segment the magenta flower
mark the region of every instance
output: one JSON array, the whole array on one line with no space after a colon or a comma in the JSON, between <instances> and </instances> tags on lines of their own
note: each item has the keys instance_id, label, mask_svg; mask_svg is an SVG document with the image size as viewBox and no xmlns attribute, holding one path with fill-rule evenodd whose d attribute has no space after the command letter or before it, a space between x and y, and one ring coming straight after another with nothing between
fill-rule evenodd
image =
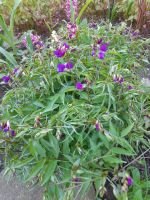
<instances>
[{"instance_id":1,"label":"magenta flower","mask_svg":"<svg viewBox=\"0 0 150 200\"><path fill-rule=\"evenodd\" d=\"M69 45L65 43L63 45L56 50L54 52L55 56L59 58L63 57L69 48Z\"/></svg>"},{"instance_id":2,"label":"magenta flower","mask_svg":"<svg viewBox=\"0 0 150 200\"><path fill-rule=\"evenodd\" d=\"M65 64L63 64L59 63L57 66L57 70L59 73L64 72L65 68Z\"/></svg>"},{"instance_id":3,"label":"magenta flower","mask_svg":"<svg viewBox=\"0 0 150 200\"><path fill-rule=\"evenodd\" d=\"M97 44L99 44L99 46L102 42L102 39L100 39L102 38L98 39Z\"/></svg>"},{"instance_id":4,"label":"magenta flower","mask_svg":"<svg viewBox=\"0 0 150 200\"><path fill-rule=\"evenodd\" d=\"M3 75L2 80L5 84L9 84L8 83L10 80L10 76L4 76Z\"/></svg>"},{"instance_id":5,"label":"magenta flower","mask_svg":"<svg viewBox=\"0 0 150 200\"><path fill-rule=\"evenodd\" d=\"M98 57L100 59L104 59L105 55L105 53L103 52L99 52Z\"/></svg>"},{"instance_id":6,"label":"magenta flower","mask_svg":"<svg viewBox=\"0 0 150 200\"><path fill-rule=\"evenodd\" d=\"M133 185L133 179L129 176L126 178L127 180L128 187L129 186Z\"/></svg>"},{"instance_id":7,"label":"magenta flower","mask_svg":"<svg viewBox=\"0 0 150 200\"><path fill-rule=\"evenodd\" d=\"M65 49L66 50L67 50L71 47L66 43L64 43L63 46Z\"/></svg>"},{"instance_id":8,"label":"magenta flower","mask_svg":"<svg viewBox=\"0 0 150 200\"><path fill-rule=\"evenodd\" d=\"M60 72L64 72L65 69L72 69L73 67L73 63L72 62L68 62L64 64L59 63L57 67L57 71Z\"/></svg>"},{"instance_id":9,"label":"magenta flower","mask_svg":"<svg viewBox=\"0 0 150 200\"><path fill-rule=\"evenodd\" d=\"M70 0L66 0L66 14L69 21L71 18L71 9ZM76 0L72 0L72 5L74 10L75 18L78 16L78 1Z\"/></svg>"},{"instance_id":10,"label":"magenta flower","mask_svg":"<svg viewBox=\"0 0 150 200\"><path fill-rule=\"evenodd\" d=\"M108 44L104 43L106 44L102 44L100 48L101 51L106 52L108 49Z\"/></svg>"},{"instance_id":11,"label":"magenta flower","mask_svg":"<svg viewBox=\"0 0 150 200\"><path fill-rule=\"evenodd\" d=\"M77 82L76 85L76 89L79 90L83 90L83 84L79 82Z\"/></svg>"},{"instance_id":12,"label":"magenta flower","mask_svg":"<svg viewBox=\"0 0 150 200\"><path fill-rule=\"evenodd\" d=\"M63 57L65 54L67 52L60 49L58 49L54 51L55 56L59 58Z\"/></svg>"},{"instance_id":13,"label":"magenta flower","mask_svg":"<svg viewBox=\"0 0 150 200\"><path fill-rule=\"evenodd\" d=\"M65 64L65 67L68 69L72 69L73 67L73 63L71 62L69 62Z\"/></svg>"},{"instance_id":14,"label":"magenta flower","mask_svg":"<svg viewBox=\"0 0 150 200\"><path fill-rule=\"evenodd\" d=\"M70 22L67 24L68 34L70 39L75 38L77 31L78 28L77 25Z\"/></svg>"}]
</instances>

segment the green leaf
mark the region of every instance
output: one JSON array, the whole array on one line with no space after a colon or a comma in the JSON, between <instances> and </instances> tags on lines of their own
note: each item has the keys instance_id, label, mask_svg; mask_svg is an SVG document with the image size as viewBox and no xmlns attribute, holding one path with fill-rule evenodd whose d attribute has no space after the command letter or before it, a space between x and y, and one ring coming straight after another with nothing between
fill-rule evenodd
<instances>
[{"instance_id":1,"label":"green leaf","mask_svg":"<svg viewBox=\"0 0 150 200\"><path fill-rule=\"evenodd\" d=\"M103 157L103 160L106 162L113 164L116 164L127 163L122 160L111 155L110 155L108 156Z\"/></svg>"},{"instance_id":2,"label":"green leaf","mask_svg":"<svg viewBox=\"0 0 150 200\"><path fill-rule=\"evenodd\" d=\"M40 160L39 162L35 164L33 168L32 168L28 177L25 181L26 182L30 181L32 179L36 176L37 176L40 171L43 167L46 160L44 159L45 160Z\"/></svg>"},{"instance_id":3,"label":"green leaf","mask_svg":"<svg viewBox=\"0 0 150 200\"><path fill-rule=\"evenodd\" d=\"M8 36L6 35L7 36L0 34L0 39L1 37L2 41L8 43L6 44L10 44L8 45L12 47L12 42Z\"/></svg>"},{"instance_id":4,"label":"green leaf","mask_svg":"<svg viewBox=\"0 0 150 200\"><path fill-rule=\"evenodd\" d=\"M51 98L50 99L48 104L45 108L41 114L52 111L53 110L59 106L60 105L56 104L55 103L59 97L59 95L57 94Z\"/></svg>"},{"instance_id":5,"label":"green leaf","mask_svg":"<svg viewBox=\"0 0 150 200\"><path fill-rule=\"evenodd\" d=\"M70 146L69 146L72 140L70 137L68 137L64 140L63 145L63 149L62 147L63 153L64 154L68 154L70 151Z\"/></svg>"},{"instance_id":6,"label":"green leaf","mask_svg":"<svg viewBox=\"0 0 150 200\"><path fill-rule=\"evenodd\" d=\"M116 139L115 137L116 143L117 143L126 149L130 150L131 152L135 153L134 149L133 148L129 143L128 141L123 138L119 137L117 137Z\"/></svg>"},{"instance_id":7,"label":"green leaf","mask_svg":"<svg viewBox=\"0 0 150 200\"><path fill-rule=\"evenodd\" d=\"M33 145L34 148L40 156L45 157L46 155L46 151L45 150L39 142L40 141L33 141L32 145Z\"/></svg>"},{"instance_id":8,"label":"green leaf","mask_svg":"<svg viewBox=\"0 0 150 200\"><path fill-rule=\"evenodd\" d=\"M54 129L43 129L34 136L36 137L34 138L39 139L45 136L46 135L48 135L46 134Z\"/></svg>"},{"instance_id":9,"label":"green leaf","mask_svg":"<svg viewBox=\"0 0 150 200\"><path fill-rule=\"evenodd\" d=\"M49 143L53 150L53 153L56 158L58 157L60 150L58 141L55 136L54 136L51 134L49 134Z\"/></svg>"},{"instance_id":10,"label":"green leaf","mask_svg":"<svg viewBox=\"0 0 150 200\"><path fill-rule=\"evenodd\" d=\"M135 191L133 198L133 200L143 200L142 194L142 190L140 189L139 189Z\"/></svg>"},{"instance_id":11,"label":"green leaf","mask_svg":"<svg viewBox=\"0 0 150 200\"><path fill-rule=\"evenodd\" d=\"M5 34L6 32L7 36L9 33L8 28L2 15L0 15L0 25L2 28Z\"/></svg>"},{"instance_id":12,"label":"green leaf","mask_svg":"<svg viewBox=\"0 0 150 200\"><path fill-rule=\"evenodd\" d=\"M119 147L113 147L111 150L112 153L115 154L124 155L131 156L129 155L134 155L134 153L129 150L124 149Z\"/></svg>"},{"instance_id":13,"label":"green leaf","mask_svg":"<svg viewBox=\"0 0 150 200\"><path fill-rule=\"evenodd\" d=\"M110 121L110 126L109 124L110 129L110 133L115 136L119 136L119 134L116 129L115 125Z\"/></svg>"},{"instance_id":14,"label":"green leaf","mask_svg":"<svg viewBox=\"0 0 150 200\"><path fill-rule=\"evenodd\" d=\"M27 47L30 52L32 53L33 52L33 48L32 41L30 35L30 34L29 32L26 36L27 43Z\"/></svg>"},{"instance_id":15,"label":"green leaf","mask_svg":"<svg viewBox=\"0 0 150 200\"><path fill-rule=\"evenodd\" d=\"M131 124L121 132L121 137L126 137L124 136L128 135L128 133L130 133L134 125L134 123Z\"/></svg>"},{"instance_id":16,"label":"green leaf","mask_svg":"<svg viewBox=\"0 0 150 200\"><path fill-rule=\"evenodd\" d=\"M82 7L76 20L76 21L78 25L83 14L87 8L90 4L91 2L92 4L93 0L87 0L83 7Z\"/></svg>"},{"instance_id":17,"label":"green leaf","mask_svg":"<svg viewBox=\"0 0 150 200\"><path fill-rule=\"evenodd\" d=\"M71 18L71 22L74 23L75 15L75 11L73 7L73 2L74 1L70 0L70 4Z\"/></svg>"},{"instance_id":18,"label":"green leaf","mask_svg":"<svg viewBox=\"0 0 150 200\"><path fill-rule=\"evenodd\" d=\"M78 159L74 162L72 167L73 169L77 169L79 167L80 163L80 158Z\"/></svg>"},{"instance_id":19,"label":"green leaf","mask_svg":"<svg viewBox=\"0 0 150 200\"><path fill-rule=\"evenodd\" d=\"M138 169L134 167L132 170L132 174L133 178L136 183L140 182L140 178L141 178L139 169Z\"/></svg>"},{"instance_id":20,"label":"green leaf","mask_svg":"<svg viewBox=\"0 0 150 200\"><path fill-rule=\"evenodd\" d=\"M29 150L32 156L35 156L37 159L38 154L32 143L31 139L29 142Z\"/></svg>"},{"instance_id":21,"label":"green leaf","mask_svg":"<svg viewBox=\"0 0 150 200\"><path fill-rule=\"evenodd\" d=\"M42 177L42 181L41 185L43 186L45 184L49 181L51 177L54 173L57 163L57 161L55 160L50 160L48 164L47 165L44 175Z\"/></svg>"},{"instance_id":22,"label":"green leaf","mask_svg":"<svg viewBox=\"0 0 150 200\"><path fill-rule=\"evenodd\" d=\"M15 2L11 13L10 20L10 25L9 29L12 37L13 37L13 33L14 29L13 31L14 27L14 16L17 9L22 0L15 0Z\"/></svg>"},{"instance_id":23,"label":"green leaf","mask_svg":"<svg viewBox=\"0 0 150 200\"><path fill-rule=\"evenodd\" d=\"M1 59L0 58L0 63L4 63L7 64L7 62Z\"/></svg>"},{"instance_id":24,"label":"green leaf","mask_svg":"<svg viewBox=\"0 0 150 200\"><path fill-rule=\"evenodd\" d=\"M12 164L12 168L20 168L25 166L25 167L32 161L33 161L34 158L32 157L22 160L20 160L13 165Z\"/></svg>"},{"instance_id":25,"label":"green leaf","mask_svg":"<svg viewBox=\"0 0 150 200\"><path fill-rule=\"evenodd\" d=\"M103 133L99 133L99 136L101 139L106 148L109 149L109 142L107 138Z\"/></svg>"},{"instance_id":26,"label":"green leaf","mask_svg":"<svg viewBox=\"0 0 150 200\"><path fill-rule=\"evenodd\" d=\"M0 47L0 53L2 53L6 58L9 62L15 66L17 65L17 62L12 54L5 50L4 48Z\"/></svg>"}]
</instances>

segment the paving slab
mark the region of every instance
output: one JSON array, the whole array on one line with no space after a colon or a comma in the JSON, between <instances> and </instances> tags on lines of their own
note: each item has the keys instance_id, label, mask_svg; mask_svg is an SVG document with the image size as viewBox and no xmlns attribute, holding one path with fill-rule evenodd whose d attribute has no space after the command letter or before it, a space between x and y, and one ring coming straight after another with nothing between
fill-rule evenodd
<instances>
[{"instance_id":1,"label":"paving slab","mask_svg":"<svg viewBox=\"0 0 150 200\"><path fill-rule=\"evenodd\" d=\"M2 173L0 173L0 200L43 200L42 194L42 190L41 188L37 188L31 189L25 185L26 184L21 183L14 178L13 178L10 180L9 181L4 178ZM91 188L87 195L86 194L85 198L81 198L79 195L75 200L94 200L95 198L95 192L93 188ZM49 199L52 200L54 199Z\"/></svg>"},{"instance_id":2,"label":"paving slab","mask_svg":"<svg viewBox=\"0 0 150 200\"><path fill-rule=\"evenodd\" d=\"M8 182L3 176L1 172L0 177L0 200L42 200L42 190L40 188L32 189L28 188L27 186L22 183L20 183L14 178Z\"/></svg>"}]
</instances>

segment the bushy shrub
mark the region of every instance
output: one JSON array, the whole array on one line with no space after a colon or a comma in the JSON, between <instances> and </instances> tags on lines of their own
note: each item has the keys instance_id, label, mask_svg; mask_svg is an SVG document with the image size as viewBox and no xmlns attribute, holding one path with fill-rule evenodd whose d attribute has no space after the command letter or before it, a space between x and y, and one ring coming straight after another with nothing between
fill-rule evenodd
<instances>
[{"instance_id":1,"label":"bushy shrub","mask_svg":"<svg viewBox=\"0 0 150 200\"><path fill-rule=\"evenodd\" d=\"M22 0L20 5L18 9L17 10L15 17L15 23L19 29L19 31L24 31L30 29L35 29L39 31L40 32L44 33L49 29L50 29L55 25L57 24L60 19L63 19L64 15L64 10L63 12L64 5L64 1L58 0L44 1L46 0ZM15 2L15 0L4 0L0 5L0 11L3 15L5 18L8 23L9 21L9 17L12 11L13 6Z\"/></svg>"},{"instance_id":2,"label":"bushy shrub","mask_svg":"<svg viewBox=\"0 0 150 200\"><path fill-rule=\"evenodd\" d=\"M78 0L79 11L84 10L83 15L91 20L91 15L93 19L97 19L104 18L108 19L112 21L125 20L132 24L137 21L137 27L144 30L148 28L149 14L148 10L149 4L148 0L140 1L130 0L118 0L114 1L102 0L104 1L96 0L95 1L89 0ZM66 19L65 10L67 0L53 0L49 1L41 0L22 0L20 5L17 9L17 12L15 16L15 22L20 31L31 29L36 29L39 33L44 33L51 29L58 24L63 20ZM5 18L9 24L9 17L12 11L13 6L16 0L3 0L0 4L0 12Z\"/></svg>"},{"instance_id":3,"label":"bushy shrub","mask_svg":"<svg viewBox=\"0 0 150 200\"><path fill-rule=\"evenodd\" d=\"M138 200L140 195L142 199L149 199L148 191L150 183L147 179L144 179L145 173L140 177L138 166L145 166L146 163L142 156L148 151L149 146L148 137L149 131L145 129L145 123L144 116L148 116L150 100L147 89L141 84L140 77L136 77L135 70L138 68L142 68L146 65L148 52L144 50L144 46L148 43L147 39L135 38L135 34L127 30L124 23L115 26L102 24L93 27L84 20L79 26L69 26L68 30L63 26L57 33L53 32L51 37L38 46L41 40L38 36L29 35L23 39L23 47L18 57L20 64L13 69L7 71L3 70L3 82L8 84L11 88L5 95L2 100L0 117L1 121L1 149L5 149L5 167L6 174L17 174L22 180L40 184L45 187L45 199L72 199L79 193L84 196L90 187L94 185L96 192L96 196L107 196L109 186L111 186L115 197L120 200L129 199ZM69 39L68 35L68 31L75 34L73 38Z\"/></svg>"}]
</instances>

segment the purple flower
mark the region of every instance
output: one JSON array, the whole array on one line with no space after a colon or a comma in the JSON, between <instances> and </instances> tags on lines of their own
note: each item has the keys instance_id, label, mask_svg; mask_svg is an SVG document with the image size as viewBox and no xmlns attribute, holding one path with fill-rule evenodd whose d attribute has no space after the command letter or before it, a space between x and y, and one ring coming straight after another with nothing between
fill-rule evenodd
<instances>
[{"instance_id":1,"label":"purple flower","mask_svg":"<svg viewBox=\"0 0 150 200\"><path fill-rule=\"evenodd\" d=\"M106 52L108 49L108 44L104 43L106 44L102 44L100 48L101 51Z\"/></svg>"},{"instance_id":2,"label":"purple flower","mask_svg":"<svg viewBox=\"0 0 150 200\"><path fill-rule=\"evenodd\" d=\"M73 67L73 63L71 62L69 62L65 64L65 67L68 69L72 69Z\"/></svg>"},{"instance_id":3,"label":"purple flower","mask_svg":"<svg viewBox=\"0 0 150 200\"><path fill-rule=\"evenodd\" d=\"M119 82L121 85L124 81L124 78L123 77L119 77L118 83Z\"/></svg>"},{"instance_id":4,"label":"purple flower","mask_svg":"<svg viewBox=\"0 0 150 200\"><path fill-rule=\"evenodd\" d=\"M97 24L93 22L89 24L89 28L93 28L96 29L97 28Z\"/></svg>"},{"instance_id":5,"label":"purple flower","mask_svg":"<svg viewBox=\"0 0 150 200\"><path fill-rule=\"evenodd\" d=\"M92 51L91 55L94 56L96 55L97 47L96 45L93 45Z\"/></svg>"},{"instance_id":6,"label":"purple flower","mask_svg":"<svg viewBox=\"0 0 150 200\"><path fill-rule=\"evenodd\" d=\"M58 49L54 51L54 53L56 57L60 58L64 56L66 52L61 50L62 49Z\"/></svg>"},{"instance_id":7,"label":"purple flower","mask_svg":"<svg viewBox=\"0 0 150 200\"><path fill-rule=\"evenodd\" d=\"M95 124L96 131L100 131L101 129L101 128L100 124L97 120Z\"/></svg>"},{"instance_id":8,"label":"purple flower","mask_svg":"<svg viewBox=\"0 0 150 200\"><path fill-rule=\"evenodd\" d=\"M16 136L16 132L14 130L10 130L10 133L12 137Z\"/></svg>"},{"instance_id":9,"label":"purple flower","mask_svg":"<svg viewBox=\"0 0 150 200\"><path fill-rule=\"evenodd\" d=\"M76 89L79 90L83 90L83 84L79 82L77 82L76 85Z\"/></svg>"},{"instance_id":10,"label":"purple flower","mask_svg":"<svg viewBox=\"0 0 150 200\"><path fill-rule=\"evenodd\" d=\"M114 82L121 84L124 82L124 78L122 76L114 75L113 78Z\"/></svg>"},{"instance_id":11,"label":"purple flower","mask_svg":"<svg viewBox=\"0 0 150 200\"><path fill-rule=\"evenodd\" d=\"M3 130L5 133L9 131L9 128L7 127L6 126Z\"/></svg>"},{"instance_id":12,"label":"purple flower","mask_svg":"<svg viewBox=\"0 0 150 200\"><path fill-rule=\"evenodd\" d=\"M14 68L13 70L13 74L17 74L17 73L19 69L20 68Z\"/></svg>"},{"instance_id":13,"label":"purple flower","mask_svg":"<svg viewBox=\"0 0 150 200\"><path fill-rule=\"evenodd\" d=\"M62 46L56 50L54 52L55 56L59 58L63 57L69 48L69 45L65 43L64 42L63 46Z\"/></svg>"},{"instance_id":14,"label":"purple flower","mask_svg":"<svg viewBox=\"0 0 150 200\"><path fill-rule=\"evenodd\" d=\"M59 63L57 66L57 70L59 73L64 72L65 68L65 64L63 64Z\"/></svg>"},{"instance_id":15,"label":"purple flower","mask_svg":"<svg viewBox=\"0 0 150 200\"><path fill-rule=\"evenodd\" d=\"M74 179L73 177L73 182L77 183L81 181L80 178L75 177Z\"/></svg>"},{"instance_id":16,"label":"purple flower","mask_svg":"<svg viewBox=\"0 0 150 200\"><path fill-rule=\"evenodd\" d=\"M118 82L118 76L115 74L114 73L113 80L114 82Z\"/></svg>"},{"instance_id":17,"label":"purple flower","mask_svg":"<svg viewBox=\"0 0 150 200\"><path fill-rule=\"evenodd\" d=\"M63 48L64 46L67 51L70 47L66 42L65 44L64 42L63 46Z\"/></svg>"},{"instance_id":18,"label":"purple flower","mask_svg":"<svg viewBox=\"0 0 150 200\"><path fill-rule=\"evenodd\" d=\"M8 83L10 80L10 76L3 76L2 79L5 84L9 84Z\"/></svg>"},{"instance_id":19,"label":"purple flower","mask_svg":"<svg viewBox=\"0 0 150 200\"><path fill-rule=\"evenodd\" d=\"M98 57L100 59L104 59L105 55L105 53L103 52L99 52Z\"/></svg>"},{"instance_id":20,"label":"purple flower","mask_svg":"<svg viewBox=\"0 0 150 200\"><path fill-rule=\"evenodd\" d=\"M138 36L138 32L137 31L133 31L132 34L133 38L134 37Z\"/></svg>"},{"instance_id":21,"label":"purple flower","mask_svg":"<svg viewBox=\"0 0 150 200\"><path fill-rule=\"evenodd\" d=\"M80 184L82 180L80 178L76 177L75 176L72 180L75 186L78 187Z\"/></svg>"},{"instance_id":22,"label":"purple flower","mask_svg":"<svg viewBox=\"0 0 150 200\"><path fill-rule=\"evenodd\" d=\"M91 55L94 56L96 55L95 49L94 51L93 49Z\"/></svg>"},{"instance_id":23,"label":"purple flower","mask_svg":"<svg viewBox=\"0 0 150 200\"><path fill-rule=\"evenodd\" d=\"M40 49L44 47L44 45L43 41L38 41L35 45L37 49Z\"/></svg>"},{"instance_id":24,"label":"purple flower","mask_svg":"<svg viewBox=\"0 0 150 200\"><path fill-rule=\"evenodd\" d=\"M102 42L102 39L100 39L102 38L98 39L97 44L99 44L99 46Z\"/></svg>"},{"instance_id":25,"label":"purple flower","mask_svg":"<svg viewBox=\"0 0 150 200\"><path fill-rule=\"evenodd\" d=\"M3 124L2 128L3 126L3 130L5 133L9 131L10 129L10 122L8 121L4 124Z\"/></svg>"},{"instance_id":26,"label":"purple flower","mask_svg":"<svg viewBox=\"0 0 150 200\"><path fill-rule=\"evenodd\" d=\"M38 49L39 49L44 46L44 44L41 40L41 37L37 35L35 35L31 33L30 35L30 39L31 39L33 45ZM27 40L26 36L22 39L22 43L24 47L27 47Z\"/></svg>"},{"instance_id":27,"label":"purple flower","mask_svg":"<svg viewBox=\"0 0 150 200\"><path fill-rule=\"evenodd\" d=\"M129 176L126 178L127 180L128 187L129 186L133 185L133 179Z\"/></svg>"},{"instance_id":28,"label":"purple flower","mask_svg":"<svg viewBox=\"0 0 150 200\"><path fill-rule=\"evenodd\" d=\"M130 90L132 90L134 88L130 85L128 85L127 89Z\"/></svg>"}]
</instances>

